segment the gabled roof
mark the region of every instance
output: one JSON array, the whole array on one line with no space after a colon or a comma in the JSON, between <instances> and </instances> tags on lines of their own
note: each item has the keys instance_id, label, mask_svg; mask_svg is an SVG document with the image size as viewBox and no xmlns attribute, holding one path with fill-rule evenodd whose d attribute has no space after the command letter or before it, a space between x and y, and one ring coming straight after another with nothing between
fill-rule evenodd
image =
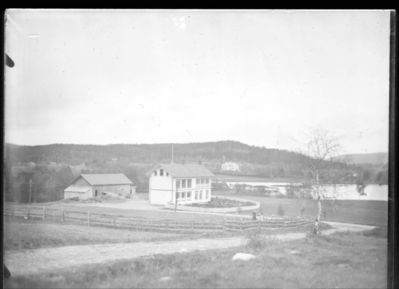
<instances>
[{"instance_id":1,"label":"gabled roof","mask_svg":"<svg viewBox=\"0 0 399 289\"><path fill-rule=\"evenodd\" d=\"M81 178L82 177L91 185L114 185L129 184L133 184L131 180L127 178L124 174L81 174Z\"/></svg>"},{"instance_id":2,"label":"gabled roof","mask_svg":"<svg viewBox=\"0 0 399 289\"><path fill-rule=\"evenodd\" d=\"M172 163L170 164L161 164L156 168L161 168L165 170L167 172L173 177L211 177L215 175L203 165L193 164L180 164Z\"/></svg>"}]
</instances>

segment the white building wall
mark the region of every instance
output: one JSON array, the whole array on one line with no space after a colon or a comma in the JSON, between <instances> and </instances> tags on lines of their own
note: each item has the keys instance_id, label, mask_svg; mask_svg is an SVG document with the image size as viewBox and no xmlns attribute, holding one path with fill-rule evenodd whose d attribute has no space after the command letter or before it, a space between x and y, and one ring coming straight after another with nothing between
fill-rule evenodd
<instances>
[{"instance_id":1,"label":"white building wall","mask_svg":"<svg viewBox=\"0 0 399 289\"><path fill-rule=\"evenodd\" d=\"M184 204L195 203L199 203L208 202L211 198L211 178L207 177L202 177L204 178L191 178L192 186L188 188L189 187L183 188L181 187L177 189L177 192L181 197L183 192L186 197L188 192L192 193L191 194L190 198L184 197L185 198L180 197L178 200L178 203L184 205ZM203 181L201 183L201 179L203 180L207 180L207 183ZM186 179L190 179L188 178L181 178L178 180Z\"/></svg>"},{"instance_id":2,"label":"white building wall","mask_svg":"<svg viewBox=\"0 0 399 289\"><path fill-rule=\"evenodd\" d=\"M94 186L93 191L97 190L98 196L100 196L102 192L106 193L108 192L117 194L117 195L128 198L129 197L133 197L133 196L135 192L135 188L133 185L127 184L125 185L100 185Z\"/></svg>"},{"instance_id":3,"label":"white building wall","mask_svg":"<svg viewBox=\"0 0 399 289\"><path fill-rule=\"evenodd\" d=\"M69 191L65 190L64 193L64 199L68 199L77 197L81 200L88 199L92 197L93 196L93 192L92 189L91 189L84 193L83 192Z\"/></svg>"},{"instance_id":4,"label":"white building wall","mask_svg":"<svg viewBox=\"0 0 399 289\"><path fill-rule=\"evenodd\" d=\"M163 205L168 203L169 202L173 201L173 196L172 177L170 176L165 176L167 175L161 176L159 174L159 169L157 172L157 176L155 176L153 172L152 174L149 181L149 198L150 204L156 204Z\"/></svg>"},{"instance_id":5,"label":"white building wall","mask_svg":"<svg viewBox=\"0 0 399 289\"><path fill-rule=\"evenodd\" d=\"M240 168L238 164L233 162L227 162L223 163L221 167L222 171L232 171L239 172L240 170Z\"/></svg>"},{"instance_id":6,"label":"white building wall","mask_svg":"<svg viewBox=\"0 0 399 289\"><path fill-rule=\"evenodd\" d=\"M161 177L159 168L157 171L157 175L153 172L149 180L149 198L150 204L164 205L170 203L175 203L176 199L176 192L179 197L178 200L178 204L185 205L183 204L208 202L211 198L212 193L211 190L211 178L207 177L198 178L173 178L165 173ZM186 186L182 187L182 180L186 180ZM189 188L187 185L189 179L191 180L191 185ZM176 183L178 181L180 182L180 186L178 189ZM200 179L207 180L207 182L201 182ZM190 197L186 196L190 193Z\"/></svg>"}]
</instances>

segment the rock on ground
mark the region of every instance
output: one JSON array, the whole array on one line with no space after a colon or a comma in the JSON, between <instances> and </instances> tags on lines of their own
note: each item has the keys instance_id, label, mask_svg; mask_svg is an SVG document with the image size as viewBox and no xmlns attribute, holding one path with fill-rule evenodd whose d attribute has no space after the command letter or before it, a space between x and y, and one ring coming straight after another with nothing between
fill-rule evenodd
<instances>
[{"instance_id":1,"label":"rock on ground","mask_svg":"<svg viewBox=\"0 0 399 289\"><path fill-rule=\"evenodd\" d=\"M236 253L232 258L233 261L240 260L244 261L248 261L255 258L255 256L251 254L243 253Z\"/></svg>"}]
</instances>

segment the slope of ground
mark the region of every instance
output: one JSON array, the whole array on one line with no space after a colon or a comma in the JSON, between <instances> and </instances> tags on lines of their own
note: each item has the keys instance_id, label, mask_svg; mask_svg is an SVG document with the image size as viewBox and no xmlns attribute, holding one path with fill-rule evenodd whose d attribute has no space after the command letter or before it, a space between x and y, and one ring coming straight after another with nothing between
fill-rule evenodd
<instances>
[{"instance_id":1,"label":"slope of ground","mask_svg":"<svg viewBox=\"0 0 399 289\"><path fill-rule=\"evenodd\" d=\"M46 223L28 220L15 219L4 222L4 249L9 250L51 247L55 247L75 245L98 244L105 243L121 243L145 241L167 240L184 238L185 237L177 234L152 232L132 231L128 230L99 227L92 227L59 223Z\"/></svg>"},{"instance_id":2,"label":"slope of ground","mask_svg":"<svg viewBox=\"0 0 399 289\"><path fill-rule=\"evenodd\" d=\"M340 233L334 235L308 238L286 242L270 239L259 240L255 239L247 245L236 248L189 253L185 253L182 249L179 254L167 255L160 255L133 260L117 261L56 270L38 275L13 278L5 282L5 288L19 288L23 287L36 288L154 288L276 288L382 288L386 287L386 251L387 239L381 236L366 236L362 233ZM234 262L230 259L237 252L253 253L257 258L248 262ZM214 243L208 245L218 248ZM234 245L239 246L237 239ZM199 242L197 246L203 244Z\"/></svg>"}]
</instances>

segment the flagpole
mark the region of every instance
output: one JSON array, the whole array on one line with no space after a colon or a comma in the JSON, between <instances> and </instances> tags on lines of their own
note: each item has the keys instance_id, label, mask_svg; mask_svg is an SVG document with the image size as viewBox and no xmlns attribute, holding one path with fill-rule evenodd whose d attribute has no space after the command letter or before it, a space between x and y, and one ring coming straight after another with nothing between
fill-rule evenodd
<instances>
[{"instance_id":1,"label":"flagpole","mask_svg":"<svg viewBox=\"0 0 399 289\"><path fill-rule=\"evenodd\" d=\"M174 163L174 144L172 143L171 158L171 163Z\"/></svg>"}]
</instances>

